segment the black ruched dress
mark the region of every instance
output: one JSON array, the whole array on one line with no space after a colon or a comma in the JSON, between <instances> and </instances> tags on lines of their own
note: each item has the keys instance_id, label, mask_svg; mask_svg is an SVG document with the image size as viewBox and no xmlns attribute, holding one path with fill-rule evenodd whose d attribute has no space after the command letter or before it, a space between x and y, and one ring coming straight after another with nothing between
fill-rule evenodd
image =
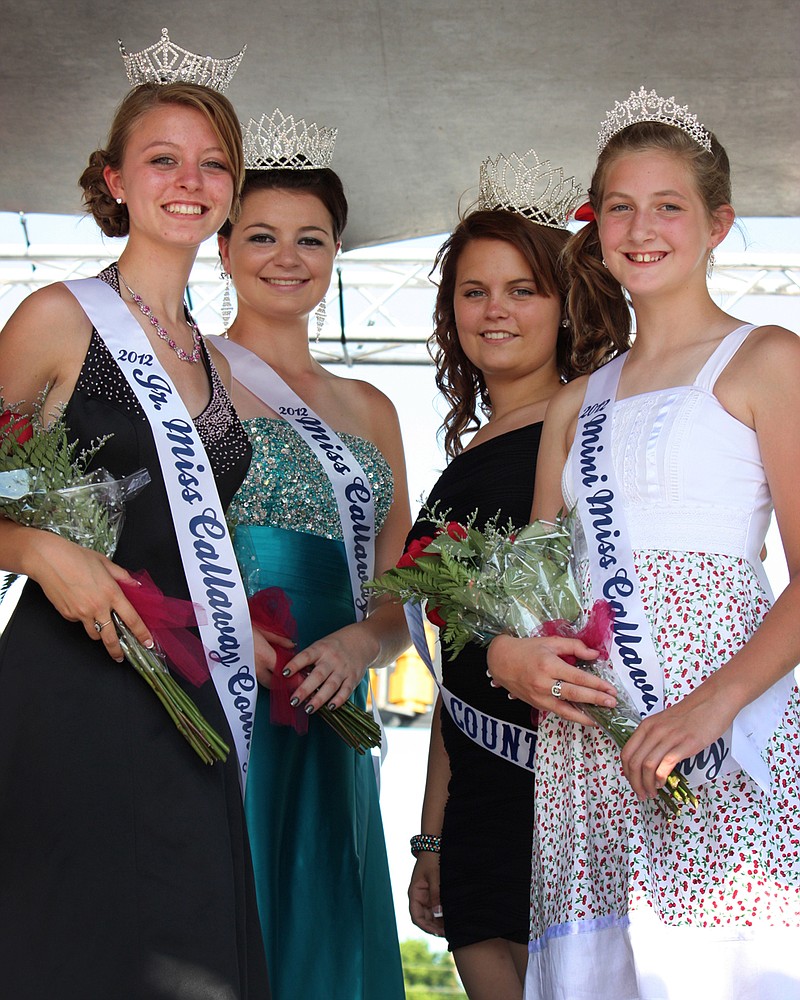
<instances>
[{"instance_id":1,"label":"black ruched dress","mask_svg":"<svg viewBox=\"0 0 800 1000\"><path fill-rule=\"evenodd\" d=\"M446 710L442 709L442 733L452 772L444 815L440 864L441 893L445 935L451 950L495 937L524 944L528 942L533 818L533 775L525 769L500 758L474 743L455 725ZM463 522L477 510L476 527L482 527L488 519L499 514L499 523L527 524L530 516L536 463L542 424L537 423L500 435L458 455L444 471L428 498L428 507L436 503L449 518ZM443 654L443 684L455 695L492 716L531 728L531 709L523 701L509 700L504 690L492 687L486 674L486 649L471 643L453 660ZM430 534L430 524L419 518L408 539Z\"/></svg>"},{"instance_id":2,"label":"black ruched dress","mask_svg":"<svg viewBox=\"0 0 800 1000\"><path fill-rule=\"evenodd\" d=\"M128 664L114 664L101 644L90 641L81 624L62 620L35 583L29 580L0 643L0 992L11 1000L161 1000L184 998L212 1000L264 1000L269 991L255 899L251 863L234 753L226 764L204 765L182 738L152 692ZM85 446L101 435L113 434L94 461L119 477L146 466L153 480L128 506L115 561L132 570L146 568L166 595L189 597L151 431L129 387L101 339L95 332L66 415L70 436ZM209 456L224 506L246 474L250 445L206 354L212 387L210 404L195 421ZM207 719L233 744L212 681L189 690Z\"/></svg>"}]
</instances>

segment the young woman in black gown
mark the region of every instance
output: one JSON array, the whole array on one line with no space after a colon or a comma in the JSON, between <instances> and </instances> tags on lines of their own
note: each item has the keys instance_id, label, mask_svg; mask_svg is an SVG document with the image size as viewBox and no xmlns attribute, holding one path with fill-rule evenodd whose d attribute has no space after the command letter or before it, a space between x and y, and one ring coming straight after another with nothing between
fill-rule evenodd
<instances>
[{"instance_id":1,"label":"young woman in black gown","mask_svg":"<svg viewBox=\"0 0 800 1000\"><path fill-rule=\"evenodd\" d=\"M565 280L557 261L569 234L554 218L528 206L538 223L515 211L492 209L467 214L436 256L441 269L431 342L437 368L436 382L451 407L444 421L446 451L451 460L427 500L461 523L473 515L479 528L491 517L521 525L528 523L542 420L550 397L572 373L568 365L569 331L563 324ZM496 756L464 735L438 699L434 708L421 833L440 840L440 850L419 850L409 889L411 919L426 932L446 936L470 1000L517 1000L522 994L527 955L533 811L533 772ZM489 715L530 729L534 725L529 708L488 683L485 649L470 643L454 660L443 655L443 685L459 698ZM431 524L420 517L409 538L431 534ZM478 426L478 407L488 417L465 447L461 436ZM570 206L577 200L571 187Z\"/></svg>"},{"instance_id":2,"label":"young woman in black gown","mask_svg":"<svg viewBox=\"0 0 800 1000\"><path fill-rule=\"evenodd\" d=\"M4 995L20 1000L164 1000L180 996L238 1000L269 997L235 752L224 765L207 766L191 751L155 697L123 657L113 627L107 626L113 608L145 644L152 636L119 587L133 570L146 569L166 595L188 599L188 587L150 424L115 359L71 292L59 283L33 293L19 308L0 336L0 383L6 400L27 411L46 385L45 416L64 410L70 438L84 448L100 436L112 435L93 462L119 477L146 466L152 482L127 504L125 526L113 561L51 533L0 521L0 566L30 578L0 643L0 965ZM131 91L117 111L106 150L95 152L82 178L87 207L107 235L129 236L119 261L100 276L124 301L189 411L207 455L224 506L243 479L250 458L249 445L209 351L190 324L182 299L197 249L227 219L241 187L243 168L238 119L230 103L217 92L190 84L145 84ZM231 736L213 682L189 691L210 723L231 743ZM157 335L125 288L128 282L152 308L166 336Z\"/></svg>"}]
</instances>

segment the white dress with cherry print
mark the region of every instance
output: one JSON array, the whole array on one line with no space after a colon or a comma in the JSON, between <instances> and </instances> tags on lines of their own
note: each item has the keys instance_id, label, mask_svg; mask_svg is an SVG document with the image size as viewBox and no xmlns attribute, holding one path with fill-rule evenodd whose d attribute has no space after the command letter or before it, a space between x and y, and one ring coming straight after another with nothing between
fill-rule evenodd
<instances>
[{"instance_id":1,"label":"white dress with cherry print","mask_svg":"<svg viewBox=\"0 0 800 1000\"><path fill-rule=\"evenodd\" d=\"M767 794L742 770L698 787L699 806L668 824L653 802L639 803L621 771L618 750L604 734L548 715L540 725L537 766L530 951L525 1000L786 1000L800 994L800 700L796 684L782 719L764 753L773 781ZM772 509L755 433L726 412L713 394L714 383L753 327L745 326L726 336L692 385L642 394L615 403L612 433L612 453L646 611L663 670L665 706L679 701L743 645L769 609L771 598L760 556ZM572 504L575 492L571 459L564 472L564 496Z\"/></svg>"}]
</instances>

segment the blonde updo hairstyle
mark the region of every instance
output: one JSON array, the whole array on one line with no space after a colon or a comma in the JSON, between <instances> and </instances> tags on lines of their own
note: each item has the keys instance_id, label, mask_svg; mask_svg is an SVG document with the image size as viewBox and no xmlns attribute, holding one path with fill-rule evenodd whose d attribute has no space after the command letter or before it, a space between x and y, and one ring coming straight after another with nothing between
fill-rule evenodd
<instances>
[{"instance_id":1,"label":"blonde updo hairstyle","mask_svg":"<svg viewBox=\"0 0 800 1000\"><path fill-rule=\"evenodd\" d=\"M570 238L564 251L563 262L570 281L567 299L567 311L574 331L571 362L576 371L588 373L630 347L631 315L622 287L604 265L597 222L592 220ZM589 190L589 199L596 217L600 215L609 168L621 156L633 153L652 151L669 153L682 161L689 169L710 219L720 207L731 203L731 182L729 159L724 149L712 134L710 153L679 128L659 122L638 122L627 127L612 137L600 153Z\"/></svg>"},{"instance_id":2,"label":"blonde updo hairstyle","mask_svg":"<svg viewBox=\"0 0 800 1000\"><path fill-rule=\"evenodd\" d=\"M83 199L86 211L91 214L104 234L113 237L127 236L129 229L128 206L118 204L111 195L103 175L104 169L109 166L116 171L121 168L127 142L142 117L154 108L171 105L186 107L196 110L205 116L227 158L233 180L234 194L230 217L235 220L240 210L240 195L244 179L244 168L241 129L235 110L229 100L217 91L207 87L186 83L161 84L146 83L132 89L119 105L110 129L106 148L92 153L79 181L84 193Z\"/></svg>"}]
</instances>

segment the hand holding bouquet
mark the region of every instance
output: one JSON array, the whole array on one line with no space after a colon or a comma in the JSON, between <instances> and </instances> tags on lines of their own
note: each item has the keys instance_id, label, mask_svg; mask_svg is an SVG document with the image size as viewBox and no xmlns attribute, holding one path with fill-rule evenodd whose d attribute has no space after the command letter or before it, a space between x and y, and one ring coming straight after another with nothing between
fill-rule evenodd
<instances>
[{"instance_id":1,"label":"hand holding bouquet","mask_svg":"<svg viewBox=\"0 0 800 1000\"><path fill-rule=\"evenodd\" d=\"M151 479L145 468L117 481L104 469L87 472L88 466L108 438L102 438L79 453L75 442L69 442L62 412L46 426L42 414L46 392L41 393L30 417L7 409L0 396L0 514L17 523L55 533L79 545L111 557L115 550L123 522L125 501L139 492ZM125 657L154 691L183 735L205 763L226 759L229 749L166 668L165 655L141 644L112 610L111 621L94 624L98 632L109 624L114 626ZM192 603L165 598L145 574L134 586L121 585L128 600L146 622L152 634L169 650L170 663L197 685L207 678L205 659L199 639L185 628L196 624Z\"/></svg>"},{"instance_id":2,"label":"hand holding bouquet","mask_svg":"<svg viewBox=\"0 0 800 1000\"><path fill-rule=\"evenodd\" d=\"M502 633L520 638L553 635L575 638L600 651L603 658L595 662L581 661L574 665L612 684L618 694L615 708L584 704L574 706L589 716L622 748L641 720L613 670L606 653L611 636L612 612L606 602L598 602L581 627L581 606L572 567L570 519L559 518L554 524L539 520L516 531L511 524L502 529L491 520L481 532L471 522L465 525L443 519L434 509L428 518L437 527L434 536L414 541L396 566L371 584L377 592L394 594L406 601L427 602L429 619L440 628L442 642L454 656L471 640L485 645ZM673 770L657 801L669 818L678 814L685 802L697 803L681 773Z\"/></svg>"},{"instance_id":3,"label":"hand holding bouquet","mask_svg":"<svg viewBox=\"0 0 800 1000\"><path fill-rule=\"evenodd\" d=\"M281 671L294 655L294 650L272 644L276 654L276 663L270 695L270 717L273 724L290 725L300 734L307 732L310 719L301 704L292 704L293 694L311 670L307 669L287 678ZM349 699L334 710L324 704L315 714L323 719L342 740L359 754L364 755L369 749L381 746L381 731L374 718ZM252 624L264 632L295 640L297 628L291 609L291 601L285 591L276 586L258 590L249 600Z\"/></svg>"}]
</instances>

